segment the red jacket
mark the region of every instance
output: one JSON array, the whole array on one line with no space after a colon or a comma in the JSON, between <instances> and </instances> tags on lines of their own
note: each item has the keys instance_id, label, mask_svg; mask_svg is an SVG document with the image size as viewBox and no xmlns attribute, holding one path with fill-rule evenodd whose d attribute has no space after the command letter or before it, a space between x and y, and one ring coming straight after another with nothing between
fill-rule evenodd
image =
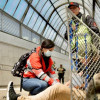
<instances>
[{"instance_id":1,"label":"red jacket","mask_svg":"<svg viewBox=\"0 0 100 100\"><path fill-rule=\"evenodd\" d=\"M26 78L24 77L33 78L38 77L39 78L47 82L48 82L49 85L52 85L56 83L57 82L54 78L55 74L55 70L54 72L52 69L53 62L50 56L49 62L49 66L47 70L45 64L43 57L41 56L40 58L39 53L40 48L39 46L36 50L36 52L31 54L32 55L28 58L26 67L29 67L33 69L31 70L27 69L24 73L23 77ZM49 75L49 76L46 74L48 71Z\"/></svg>"}]
</instances>

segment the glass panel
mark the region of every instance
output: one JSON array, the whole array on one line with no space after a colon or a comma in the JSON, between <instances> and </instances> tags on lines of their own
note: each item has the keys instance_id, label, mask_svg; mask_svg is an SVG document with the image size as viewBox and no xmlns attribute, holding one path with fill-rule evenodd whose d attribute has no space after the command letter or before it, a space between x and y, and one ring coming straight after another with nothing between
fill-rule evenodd
<instances>
[{"instance_id":1,"label":"glass panel","mask_svg":"<svg viewBox=\"0 0 100 100\"><path fill-rule=\"evenodd\" d=\"M0 31L2 27L1 28L2 22L1 20L2 16L0 11Z\"/></svg>"},{"instance_id":2,"label":"glass panel","mask_svg":"<svg viewBox=\"0 0 100 100\"><path fill-rule=\"evenodd\" d=\"M39 13L47 0L40 0L36 8L38 12L39 10Z\"/></svg>"},{"instance_id":3,"label":"glass panel","mask_svg":"<svg viewBox=\"0 0 100 100\"><path fill-rule=\"evenodd\" d=\"M60 29L59 32L61 35L62 33L61 32L64 26L64 24L63 24Z\"/></svg>"},{"instance_id":4,"label":"glass panel","mask_svg":"<svg viewBox=\"0 0 100 100\"><path fill-rule=\"evenodd\" d=\"M62 49L66 50L67 46L67 44L64 40L62 47Z\"/></svg>"},{"instance_id":5,"label":"glass panel","mask_svg":"<svg viewBox=\"0 0 100 100\"><path fill-rule=\"evenodd\" d=\"M56 28L59 22L62 20L60 19L59 17L54 25L54 28ZM57 30L58 29L56 29L56 30Z\"/></svg>"},{"instance_id":6,"label":"glass panel","mask_svg":"<svg viewBox=\"0 0 100 100\"><path fill-rule=\"evenodd\" d=\"M100 14L100 9L96 3L95 10L95 17L94 18L98 26L99 28L100 26L100 16L99 12Z\"/></svg>"},{"instance_id":7,"label":"glass panel","mask_svg":"<svg viewBox=\"0 0 100 100\"><path fill-rule=\"evenodd\" d=\"M60 13L62 20L65 16L67 20L66 12L62 14L61 15Z\"/></svg>"},{"instance_id":8,"label":"glass panel","mask_svg":"<svg viewBox=\"0 0 100 100\"><path fill-rule=\"evenodd\" d=\"M36 22L35 26L34 26L33 30L37 32L38 29L42 21L42 18L40 16Z\"/></svg>"},{"instance_id":9,"label":"glass panel","mask_svg":"<svg viewBox=\"0 0 100 100\"><path fill-rule=\"evenodd\" d=\"M63 38L66 31L66 27L64 26L60 32L60 33Z\"/></svg>"},{"instance_id":10,"label":"glass panel","mask_svg":"<svg viewBox=\"0 0 100 100\"><path fill-rule=\"evenodd\" d=\"M60 14L62 19L63 19L63 21L67 20L67 18L66 13L62 13L64 14Z\"/></svg>"},{"instance_id":11,"label":"glass panel","mask_svg":"<svg viewBox=\"0 0 100 100\"><path fill-rule=\"evenodd\" d=\"M32 16L30 21L28 25L31 29L35 23L37 18L38 18L38 15L35 11L33 15L34 16Z\"/></svg>"},{"instance_id":12,"label":"glass panel","mask_svg":"<svg viewBox=\"0 0 100 100\"><path fill-rule=\"evenodd\" d=\"M52 2L53 3L59 0L51 0Z\"/></svg>"},{"instance_id":13,"label":"glass panel","mask_svg":"<svg viewBox=\"0 0 100 100\"><path fill-rule=\"evenodd\" d=\"M64 8L63 10L59 11L60 16L61 15L67 12L66 11ZM67 15L66 14L66 16L67 16Z\"/></svg>"},{"instance_id":14,"label":"glass panel","mask_svg":"<svg viewBox=\"0 0 100 100\"><path fill-rule=\"evenodd\" d=\"M63 38L66 31L66 29L64 29L63 32L62 36Z\"/></svg>"},{"instance_id":15,"label":"glass panel","mask_svg":"<svg viewBox=\"0 0 100 100\"><path fill-rule=\"evenodd\" d=\"M57 35L55 42L56 45L59 46L58 42L59 40Z\"/></svg>"},{"instance_id":16,"label":"glass panel","mask_svg":"<svg viewBox=\"0 0 100 100\"><path fill-rule=\"evenodd\" d=\"M86 9L85 12L86 16L89 15L90 15L88 11Z\"/></svg>"},{"instance_id":17,"label":"glass panel","mask_svg":"<svg viewBox=\"0 0 100 100\"><path fill-rule=\"evenodd\" d=\"M22 38L27 40L31 41L31 31L30 31L24 27L22 27Z\"/></svg>"},{"instance_id":18,"label":"glass panel","mask_svg":"<svg viewBox=\"0 0 100 100\"><path fill-rule=\"evenodd\" d=\"M57 9L58 12L63 9L65 9L65 5L60 7Z\"/></svg>"},{"instance_id":19,"label":"glass panel","mask_svg":"<svg viewBox=\"0 0 100 100\"><path fill-rule=\"evenodd\" d=\"M30 7L25 18L23 23L26 25L27 25L31 17L34 10Z\"/></svg>"},{"instance_id":20,"label":"glass panel","mask_svg":"<svg viewBox=\"0 0 100 100\"><path fill-rule=\"evenodd\" d=\"M51 39L53 41L56 35L56 32L53 30L52 30L49 35L48 39Z\"/></svg>"},{"instance_id":21,"label":"glass panel","mask_svg":"<svg viewBox=\"0 0 100 100\"><path fill-rule=\"evenodd\" d=\"M49 23L51 23L53 19L57 14L58 13L54 12L51 17L49 21Z\"/></svg>"},{"instance_id":22,"label":"glass panel","mask_svg":"<svg viewBox=\"0 0 100 100\"><path fill-rule=\"evenodd\" d=\"M61 53L61 48L57 46L55 46L54 50Z\"/></svg>"},{"instance_id":23,"label":"glass panel","mask_svg":"<svg viewBox=\"0 0 100 100\"><path fill-rule=\"evenodd\" d=\"M44 38L47 33L48 29L50 26L48 24L44 32L43 37L44 35Z\"/></svg>"},{"instance_id":24,"label":"glass panel","mask_svg":"<svg viewBox=\"0 0 100 100\"><path fill-rule=\"evenodd\" d=\"M62 23L62 21L60 21L57 26L56 29L58 31Z\"/></svg>"},{"instance_id":25,"label":"glass panel","mask_svg":"<svg viewBox=\"0 0 100 100\"><path fill-rule=\"evenodd\" d=\"M22 17L28 5L24 0L21 0L21 1L14 15L15 18L19 20L21 20Z\"/></svg>"},{"instance_id":26,"label":"glass panel","mask_svg":"<svg viewBox=\"0 0 100 100\"><path fill-rule=\"evenodd\" d=\"M46 22L44 21L42 21L42 25L41 23L39 30L38 31L39 34L41 34L41 31L42 33L44 26L45 28Z\"/></svg>"},{"instance_id":27,"label":"glass panel","mask_svg":"<svg viewBox=\"0 0 100 100\"><path fill-rule=\"evenodd\" d=\"M8 33L19 37L20 35L20 24L16 22L16 21L9 17L5 15L2 15L2 30Z\"/></svg>"},{"instance_id":28,"label":"glass panel","mask_svg":"<svg viewBox=\"0 0 100 100\"><path fill-rule=\"evenodd\" d=\"M45 16L45 17L47 20L53 10L55 9L51 6L47 12Z\"/></svg>"},{"instance_id":29,"label":"glass panel","mask_svg":"<svg viewBox=\"0 0 100 100\"><path fill-rule=\"evenodd\" d=\"M40 0L33 0L32 3L33 7L37 7L36 6L39 1Z\"/></svg>"},{"instance_id":30,"label":"glass panel","mask_svg":"<svg viewBox=\"0 0 100 100\"><path fill-rule=\"evenodd\" d=\"M43 8L41 12L42 15L44 16L47 11L51 5L51 4L48 0L47 2Z\"/></svg>"},{"instance_id":31,"label":"glass panel","mask_svg":"<svg viewBox=\"0 0 100 100\"><path fill-rule=\"evenodd\" d=\"M13 20L7 16L6 15L2 15L2 30L8 33L19 37L20 35L20 30L19 32L20 28L20 24L18 23L14 20Z\"/></svg>"},{"instance_id":32,"label":"glass panel","mask_svg":"<svg viewBox=\"0 0 100 100\"><path fill-rule=\"evenodd\" d=\"M93 12L92 10L93 4L93 0L84 0L84 5L87 9L88 7L88 9L92 15Z\"/></svg>"},{"instance_id":33,"label":"glass panel","mask_svg":"<svg viewBox=\"0 0 100 100\"><path fill-rule=\"evenodd\" d=\"M10 15L14 15L13 14L20 0L9 0L7 3L6 7L5 7L4 11L10 14Z\"/></svg>"},{"instance_id":34,"label":"glass panel","mask_svg":"<svg viewBox=\"0 0 100 100\"><path fill-rule=\"evenodd\" d=\"M65 21L67 20L67 17L66 16L62 18L64 22Z\"/></svg>"},{"instance_id":35,"label":"glass panel","mask_svg":"<svg viewBox=\"0 0 100 100\"><path fill-rule=\"evenodd\" d=\"M60 47L63 41L63 40L58 34L55 41L55 44Z\"/></svg>"},{"instance_id":36,"label":"glass panel","mask_svg":"<svg viewBox=\"0 0 100 100\"><path fill-rule=\"evenodd\" d=\"M35 44L40 44L40 37L37 35L33 33L32 34L32 42L37 43Z\"/></svg>"},{"instance_id":37,"label":"glass panel","mask_svg":"<svg viewBox=\"0 0 100 100\"><path fill-rule=\"evenodd\" d=\"M0 0L0 7L2 10L5 5L7 0Z\"/></svg>"},{"instance_id":38,"label":"glass panel","mask_svg":"<svg viewBox=\"0 0 100 100\"><path fill-rule=\"evenodd\" d=\"M63 41L63 38L60 37L59 40L59 45L60 47Z\"/></svg>"},{"instance_id":39,"label":"glass panel","mask_svg":"<svg viewBox=\"0 0 100 100\"><path fill-rule=\"evenodd\" d=\"M59 17L57 14L52 21L51 24L53 26L54 26Z\"/></svg>"},{"instance_id":40,"label":"glass panel","mask_svg":"<svg viewBox=\"0 0 100 100\"><path fill-rule=\"evenodd\" d=\"M65 51L63 50L61 50L61 53L65 54Z\"/></svg>"},{"instance_id":41,"label":"glass panel","mask_svg":"<svg viewBox=\"0 0 100 100\"><path fill-rule=\"evenodd\" d=\"M45 38L48 38L52 30L52 29L53 28L49 27L46 33Z\"/></svg>"}]
</instances>

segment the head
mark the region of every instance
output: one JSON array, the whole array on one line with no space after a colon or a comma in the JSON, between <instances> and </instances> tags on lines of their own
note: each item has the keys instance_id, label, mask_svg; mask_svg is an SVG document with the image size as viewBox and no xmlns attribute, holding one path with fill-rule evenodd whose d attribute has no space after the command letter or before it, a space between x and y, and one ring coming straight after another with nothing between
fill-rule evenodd
<instances>
[{"instance_id":1,"label":"head","mask_svg":"<svg viewBox=\"0 0 100 100\"><path fill-rule=\"evenodd\" d=\"M79 4L75 2L70 2L69 6L67 7L76 15L78 15L80 11Z\"/></svg>"},{"instance_id":2,"label":"head","mask_svg":"<svg viewBox=\"0 0 100 100\"><path fill-rule=\"evenodd\" d=\"M47 39L43 41L41 45L41 50L44 55L44 56L49 57L50 57L52 52L54 49L55 44L53 43L54 42L48 39Z\"/></svg>"},{"instance_id":3,"label":"head","mask_svg":"<svg viewBox=\"0 0 100 100\"><path fill-rule=\"evenodd\" d=\"M88 85L88 90L86 94L86 100L94 100L94 96L95 98L94 94L97 94L95 95L100 94L100 73L95 74L93 77L93 81L92 79Z\"/></svg>"},{"instance_id":4,"label":"head","mask_svg":"<svg viewBox=\"0 0 100 100\"><path fill-rule=\"evenodd\" d=\"M60 66L61 69L63 67L61 63Z\"/></svg>"}]
</instances>

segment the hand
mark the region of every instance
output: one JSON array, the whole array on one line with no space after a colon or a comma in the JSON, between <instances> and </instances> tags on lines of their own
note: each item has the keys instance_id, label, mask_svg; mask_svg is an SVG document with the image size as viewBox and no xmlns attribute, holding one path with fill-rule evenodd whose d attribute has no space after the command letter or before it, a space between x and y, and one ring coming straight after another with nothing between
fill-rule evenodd
<instances>
[{"instance_id":1,"label":"hand","mask_svg":"<svg viewBox=\"0 0 100 100\"><path fill-rule=\"evenodd\" d=\"M76 28L76 26L72 25L72 28L74 32Z\"/></svg>"},{"instance_id":2,"label":"hand","mask_svg":"<svg viewBox=\"0 0 100 100\"><path fill-rule=\"evenodd\" d=\"M67 86L70 86L70 80L63 85Z\"/></svg>"},{"instance_id":3,"label":"hand","mask_svg":"<svg viewBox=\"0 0 100 100\"><path fill-rule=\"evenodd\" d=\"M59 79L56 79L57 82L59 82Z\"/></svg>"},{"instance_id":4,"label":"hand","mask_svg":"<svg viewBox=\"0 0 100 100\"><path fill-rule=\"evenodd\" d=\"M79 72L81 73L77 73L81 76L83 75L83 71Z\"/></svg>"}]
</instances>

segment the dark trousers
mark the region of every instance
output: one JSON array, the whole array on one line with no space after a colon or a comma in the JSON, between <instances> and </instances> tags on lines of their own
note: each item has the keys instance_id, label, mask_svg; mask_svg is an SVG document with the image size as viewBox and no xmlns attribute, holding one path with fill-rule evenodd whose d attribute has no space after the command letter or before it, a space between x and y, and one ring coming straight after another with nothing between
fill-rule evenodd
<instances>
[{"instance_id":1,"label":"dark trousers","mask_svg":"<svg viewBox=\"0 0 100 100\"><path fill-rule=\"evenodd\" d=\"M59 73L58 76L60 77L58 77L60 81L61 84L61 79L63 84L64 84L64 73Z\"/></svg>"}]
</instances>

